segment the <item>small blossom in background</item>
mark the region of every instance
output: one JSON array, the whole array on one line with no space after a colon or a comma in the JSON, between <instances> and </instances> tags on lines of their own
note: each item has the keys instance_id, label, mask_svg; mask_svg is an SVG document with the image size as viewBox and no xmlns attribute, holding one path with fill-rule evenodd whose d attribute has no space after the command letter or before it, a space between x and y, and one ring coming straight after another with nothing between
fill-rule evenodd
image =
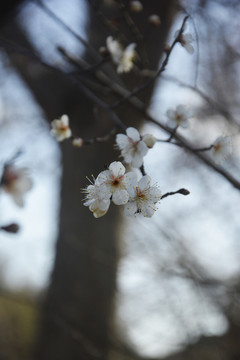
<instances>
[{"instance_id":1,"label":"small blossom in background","mask_svg":"<svg viewBox=\"0 0 240 360\"><path fill-rule=\"evenodd\" d=\"M107 49L109 52L113 62L117 65L120 63L122 56L123 52L123 48L121 44L116 40L114 40L112 36L108 36L106 40L106 45Z\"/></svg>"},{"instance_id":2,"label":"small blossom in background","mask_svg":"<svg viewBox=\"0 0 240 360\"><path fill-rule=\"evenodd\" d=\"M220 136L222 137L218 137L214 143L213 146L210 151L215 162L215 163L220 165L225 161L227 157L231 155L232 151L232 149L231 136L226 136L224 137Z\"/></svg>"},{"instance_id":3,"label":"small blossom in background","mask_svg":"<svg viewBox=\"0 0 240 360\"><path fill-rule=\"evenodd\" d=\"M138 130L132 127L128 127L126 131L127 135L121 134L117 134L116 139L116 144L117 148L121 151L121 155L126 163L131 165L136 168L138 168L142 166L143 162L143 157L147 154L148 150L148 146L146 145L144 141L141 140Z\"/></svg>"},{"instance_id":4,"label":"small blossom in background","mask_svg":"<svg viewBox=\"0 0 240 360\"><path fill-rule=\"evenodd\" d=\"M144 175L138 183L136 176L128 187L129 198L129 202L125 205L124 210L125 215L130 216L134 215L138 213L142 214L145 217L152 217L154 213L157 209L156 204L160 201L161 197L161 192L157 185L151 186L150 187L151 179L148 175Z\"/></svg>"},{"instance_id":5,"label":"small blossom in background","mask_svg":"<svg viewBox=\"0 0 240 360\"><path fill-rule=\"evenodd\" d=\"M155 14L151 15L150 15L148 19L149 23L156 26L160 26L161 24L161 20L159 16Z\"/></svg>"},{"instance_id":6,"label":"small blossom in background","mask_svg":"<svg viewBox=\"0 0 240 360\"><path fill-rule=\"evenodd\" d=\"M112 36L109 36L106 41L106 45L111 57L113 62L117 65L117 71L118 73L122 73L129 72L133 67L133 62L136 57L136 52L135 50L136 44L134 43L129 44L124 50L122 46L117 40L114 40Z\"/></svg>"},{"instance_id":7,"label":"small blossom in background","mask_svg":"<svg viewBox=\"0 0 240 360\"><path fill-rule=\"evenodd\" d=\"M18 207L23 207L24 203L24 197L27 192L32 188L33 184L33 183L29 176L27 172L27 169L16 169L14 166L10 165L5 165L1 181L0 186L3 190L11 196L16 205L20 206Z\"/></svg>"},{"instance_id":8,"label":"small blossom in background","mask_svg":"<svg viewBox=\"0 0 240 360\"><path fill-rule=\"evenodd\" d=\"M184 128L188 128L189 124L188 119L192 117L192 113L188 110L183 105L179 105L175 108L177 109L169 109L166 114L168 118L167 125L170 128L175 128L180 126Z\"/></svg>"},{"instance_id":9,"label":"small blossom in background","mask_svg":"<svg viewBox=\"0 0 240 360\"><path fill-rule=\"evenodd\" d=\"M193 54L194 52L194 48L191 43L192 43L194 39L193 38L192 34L188 33L184 34L181 34L179 38L179 43L180 43L182 47L184 47L189 54ZM175 38L179 36L179 29L175 34Z\"/></svg>"},{"instance_id":10,"label":"small blossom in background","mask_svg":"<svg viewBox=\"0 0 240 360\"><path fill-rule=\"evenodd\" d=\"M70 128L69 125L69 117L66 115L62 115L60 119L56 119L51 122L51 124L52 128L51 133L56 139L56 140L60 142L66 139L71 137L72 133Z\"/></svg>"},{"instance_id":11,"label":"small blossom in background","mask_svg":"<svg viewBox=\"0 0 240 360\"><path fill-rule=\"evenodd\" d=\"M143 10L143 6L141 2L139 1L130 1L129 6L131 11L136 12L141 12Z\"/></svg>"},{"instance_id":12,"label":"small blossom in background","mask_svg":"<svg viewBox=\"0 0 240 360\"><path fill-rule=\"evenodd\" d=\"M132 69L134 64L133 62L136 57L136 53L135 49L136 45L135 43L132 43L128 45L123 52L123 54L120 63L117 68L117 72L119 73L123 73L128 72Z\"/></svg>"},{"instance_id":13,"label":"small blossom in background","mask_svg":"<svg viewBox=\"0 0 240 360\"><path fill-rule=\"evenodd\" d=\"M79 137L80 138L74 138L72 142L72 144L73 146L78 148L82 147L84 142L83 139Z\"/></svg>"}]
</instances>

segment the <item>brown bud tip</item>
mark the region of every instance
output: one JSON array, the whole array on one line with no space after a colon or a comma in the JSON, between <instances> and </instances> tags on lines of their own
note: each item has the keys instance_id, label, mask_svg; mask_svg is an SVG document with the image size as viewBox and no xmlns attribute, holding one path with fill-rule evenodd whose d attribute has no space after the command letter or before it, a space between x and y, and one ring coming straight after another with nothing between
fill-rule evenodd
<instances>
[{"instance_id":1,"label":"brown bud tip","mask_svg":"<svg viewBox=\"0 0 240 360\"><path fill-rule=\"evenodd\" d=\"M104 57L106 57L110 54L109 53L106 47L105 46L101 46L99 49L99 53Z\"/></svg>"},{"instance_id":2,"label":"brown bud tip","mask_svg":"<svg viewBox=\"0 0 240 360\"><path fill-rule=\"evenodd\" d=\"M20 228L18 224L14 223L4 226L0 226L2 227L0 229L10 233L16 233L18 232Z\"/></svg>"},{"instance_id":3,"label":"brown bud tip","mask_svg":"<svg viewBox=\"0 0 240 360\"><path fill-rule=\"evenodd\" d=\"M190 191L186 189L183 188L181 189L177 192L183 195L189 195L190 193Z\"/></svg>"}]
</instances>

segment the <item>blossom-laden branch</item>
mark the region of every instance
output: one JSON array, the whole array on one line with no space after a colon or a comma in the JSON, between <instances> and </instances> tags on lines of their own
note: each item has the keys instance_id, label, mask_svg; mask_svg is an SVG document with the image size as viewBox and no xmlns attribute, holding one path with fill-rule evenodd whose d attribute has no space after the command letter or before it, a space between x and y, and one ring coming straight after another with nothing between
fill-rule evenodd
<instances>
[{"instance_id":1,"label":"blossom-laden branch","mask_svg":"<svg viewBox=\"0 0 240 360\"><path fill-rule=\"evenodd\" d=\"M185 196L190 194L189 190L182 188L178 190L173 192L168 192L162 195L161 199L163 199L169 196L177 194L181 194Z\"/></svg>"},{"instance_id":2,"label":"blossom-laden branch","mask_svg":"<svg viewBox=\"0 0 240 360\"><path fill-rule=\"evenodd\" d=\"M166 142L182 147L191 152L222 175L236 187L240 189L240 183L224 170L213 164L202 152L209 150L219 165L231 152L230 137L220 138L207 148L194 149L178 132L179 127L187 128L190 115L186 114L185 108L180 105L175 110L170 109L167 113L169 123L165 125L157 121L150 116L144 104L135 96L141 91L151 84L166 68L171 53L176 44L180 43L188 52L193 53L192 37L183 33L188 16L186 16L180 29L176 34L172 45L166 49L166 56L159 70L146 82L130 92L120 85L113 82L106 74L98 71L95 75L108 84L114 92L121 95L121 99L111 106L106 103L87 87L82 77L76 77L71 73L65 73L60 69L44 62L35 54L30 54L22 49L2 40L1 45L11 51L17 51L38 61L48 68L69 77L90 100L110 114L114 125L113 130L103 138L98 137L87 140L80 138L73 138L73 145L77 147L99 141L105 141L116 129L126 131L126 135L117 133L116 144L125 163L142 170L142 178L138 181L135 173L125 173L125 166L119 162L112 163L106 171L101 173L93 183L87 187L85 205L89 207L95 217L101 217L108 211L111 201L116 205L126 205L124 212L130 215L142 214L147 217L151 217L156 210L156 204L164 197L178 193L187 195L180 191L189 191L184 189L160 195L155 186L150 185L151 180L144 170L143 165L143 158L156 141L155 137L147 133L147 138L141 137L137 130L133 128L127 128L113 110L127 101L149 120L159 127L163 129L170 135ZM132 43L123 48L115 39L107 37L107 49L112 60L117 66L117 70L119 74L130 71L133 67L133 62L135 55L135 45ZM59 119L52 121L52 133L59 142L72 137L68 116L64 115ZM96 67L92 66L91 71L98 69L100 61ZM23 202L19 200L19 204Z\"/></svg>"},{"instance_id":3,"label":"blossom-laden branch","mask_svg":"<svg viewBox=\"0 0 240 360\"><path fill-rule=\"evenodd\" d=\"M0 46L7 50L7 51L20 53L25 56L29 57L41 63L42 65L55 72L61 73L61 74L71 78L72 80L87 97L94 103L98 105L107 111L111 116L116 127L124 130L126 127L110 107L110 106L100 99L83 84L78 81L73 75L64 73L63 71L41 60L37 55L30 52L5 40L0 40ZM104 74L102 72L100 75L101 80L107 85L116 93L128 99L127 101L143 116L148 120L156 125L171 135L172 135L172 131L165 125L152 117L147 110L144 103L139 99L135 97L129 96L131 93L120 85L113 82ZM175 133L173 137L177 142L169 142L182 147L189 151L210 167L220 174L227 180L235 187L240 190L240 182L225 170L218 167L211 161L206 157L202 155L200 151L195 151L193 147L182 137L179 134Z\"/></svg>"}]
</instances>

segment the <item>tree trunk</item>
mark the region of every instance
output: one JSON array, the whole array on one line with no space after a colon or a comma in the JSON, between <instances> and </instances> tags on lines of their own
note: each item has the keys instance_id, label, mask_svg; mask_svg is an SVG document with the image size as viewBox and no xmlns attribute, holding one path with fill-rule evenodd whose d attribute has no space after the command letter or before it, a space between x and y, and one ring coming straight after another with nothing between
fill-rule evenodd
<instances>
[{"instance_id":1,"label":"tree trunk","mask_svg":"<svg viewBox=\"0 0 240 360\"><path fill-rule=\"evenodd\" d=\"M118 154L113 151L113 141L76 149L68 142L61 144L63 171L62 175L59 232L56 248L56 257L54 267L43 313L43 322L36 354L38 360L95 359L105 359L108 354L110 325L112 315L118 255L117 244L119 217L118 209L111 208L108 214L103 218L95 219L86 207L82 207L82 198L81 189L87 185L86 176L92 174L96 175L113 160L117 160ZM111 126L111 120L104 110L100 109L97 121L93 114L93 105L69 78L41 67L41 73L36 71L34 75L30 72L29 61L19 55L15 56L11 55L11 60L25 81L50 121L65 112L69 115L73 133L80 136L92 134L104 135ZM143 34L143 40L137 40L139 51L146 56L146 67L156 69L164 48L166 38L173 16L173 1L146 1L142 1L145 10L140 14L133 14L134 22ZM89 40L96 49L105 44L106 37L110 34L108 28L101 24L95 8L89 10ZM4 30L4 36L29 49L33 49L26 37L16 24L10 24ZM116 81L125 86L130 90L144 80L137 74L124 75L120 78L109 68L105 67L106 72ZM138 114L126 104L119 109L118 114L126 124L137 127L141 120ZM123 16L116 7L109 8L99 1L96 4L107 17ZM123 21L121 32L130 42L135 40L134 29ZM147 17L152 14L160 14L163 24L158 28L149 25ZM140 96L148 105L153 90L153 86L142 92ZM118 99L111 94L104 95L96 92L97 96L108 102Z\"/></svg>"}]
</instances>

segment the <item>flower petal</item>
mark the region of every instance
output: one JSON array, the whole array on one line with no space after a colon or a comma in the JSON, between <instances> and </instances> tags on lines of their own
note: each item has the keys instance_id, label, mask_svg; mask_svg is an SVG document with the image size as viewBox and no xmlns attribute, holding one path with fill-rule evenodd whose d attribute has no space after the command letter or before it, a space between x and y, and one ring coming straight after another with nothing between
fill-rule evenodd
<instances>
[{"instance_id":1,"label":"flower petal","mask_svg":"<svg viewBox=\"0 0 240 360\"><path fill-rule=\"evenodd\" d=\"M156 210L155 206L151 203L149 204L143 204L141 208L141 212L144 217L152 217L154 213Z\"/></svg>"},{"instance_id":2,"label":"flower petal","mask_svg":"<svg viewBox=\"0 0 240 360\"><path fill-rule=\"evenodd\" d=\"M130 172L125 175L125 182L126 188L130 198L132 199L135 198L136 194L137 178L137 174L133 172Z\"/></svg>"},{"instance_id":3,"label":"flower petal","mask_svg":"<svg viewBox=\"0 0 240 360\"><path fill-rule=\"evenodd\" d=\"M116 137L116 142L117 146L121 149L123 149L129 145L129 140L128 136L127 136L123 134L117 134Z\"/></svg>"},{"instance_id":4,"label":"flower petal","mask_svg":"<svg viewBox=\"0 0 240 360\"><path fill-rule=\"evenodd\" d=\"M134 127L130 127L126 129L127 136L131 138L134 142L136 142L140 140L140 135L137 129L133 128Z\"/></svg>"},{"instance_id":5,"label":"flower petal","mask_svg":"<svg viewBox=\"0 0 240 360\"><path fill-rule=\"evenodd\" d=\"M146 175L142 177L139 182L139 187L141 191L143 191L149 188L150 187L151 179L149 175Z\"/></svg>"},{"instance_id":6,"label":"flower petal","mask_svg":"<svg viewBox=\"0 0 240 360\"><path fill-rule=\"evenodd\" d=\"M140 155L143 157L147 154L148 150L149 150L146 144L144 143L146 142L140 141L137 146L137 149Z\"/></svg>"},{"instance_id":7,"label":"flower petal","mask_svg":"<svg viewBox=\"0 0 240 360\"><path fill-rule=\"evenodd\" d=\"M124 210L124 214L128 216L131 216L135 214L136 213L138 209L137 208L137 203L135 202L129 202L125 205Z\"/></svg>"},{"instance_id":8,"label":"flower petal","mask_svg":"<svg viewBox=\"0 0 240 360\"><path fill-rule=\"evenodd\" d=\"M131 163L132 167L136 168L140 168L142 166L143 162L143 158L139 153L135 153L132 159Z\"/></svg>"},{"instance_id":9,"label":"flower petal","mask_svg":"<svg viewBox=\"0 0 240 360\"><path fill-rule=\"evenodd\" d=\"M115 205L122 205L127 203L129 198L129 195L127 191L125 190L117 190L113 193L112 198L112 200Z\"/></svg>"},{"instance_id":10,"label":"flower petal","mask_svg":"<svg viewBox=\"0 0 240 360\"><path fill-rule=\"evenodd\" d=\"M60 121L61 119L61 121L64 126L68 126L69 124L69 119L68 115L64 114L63 116L62 114Z\"/></svg>"},{"instance_id":11,"label":"flower petal","mask_svg":"<svg viewBox=\"0 0 240 360\"><path fill-rule=\"evenodd\" d=\"M110 172L109 170L105 170L101 172L100 172L96 179L95 183L97 186L101 186L99 185L106 183L110 180Z\"/></svg>"},{"instance_id":12,"label":"flower petal","mask_svg":"<svg viewBox=\"0 0 240 360\"><path fill-rule=\"evenodd\" d=\"M111 172L114 177L118 177L124 175L126 169L125 168L122 163L118 161L115 161L111 163L109 167L110 172Z\"/></svg>"}]
</instances>

